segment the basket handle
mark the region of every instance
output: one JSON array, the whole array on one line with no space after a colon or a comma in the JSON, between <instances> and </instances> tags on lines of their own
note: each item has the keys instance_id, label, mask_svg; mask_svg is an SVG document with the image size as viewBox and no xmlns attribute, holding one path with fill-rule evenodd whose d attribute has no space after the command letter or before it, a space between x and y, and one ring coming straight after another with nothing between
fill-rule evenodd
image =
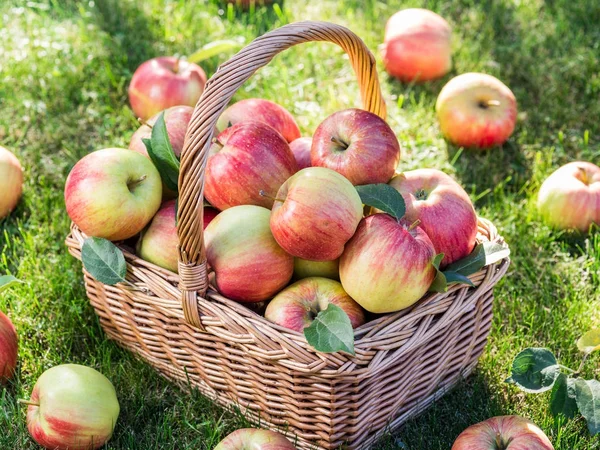
<instances>
[{"instance_id":1,"label":"basket handle","mask_svg":"<svg viewBox=\"0 0 600 450\"><path fill-rule=\"evenodd\" d=\"M345 27L327 22L304 21L290 24L260 36L218 68L206 85L205 90L195 107L185 138L180 165L178 219L180 289L182 293L182 304L185 320L192 325L202 328L197 302L197 294L204 298L208 285L205 249L203 239L203 203L204 175L213 133L218 119L240 86L248 80L257 70L270 62L277 54L294 45L314 41L329 41L342 47L349 56L358 80L364 109L376 114L385 119L386 109L377 75L375 58L361 39Z\"/></svg>"}]
</instances>

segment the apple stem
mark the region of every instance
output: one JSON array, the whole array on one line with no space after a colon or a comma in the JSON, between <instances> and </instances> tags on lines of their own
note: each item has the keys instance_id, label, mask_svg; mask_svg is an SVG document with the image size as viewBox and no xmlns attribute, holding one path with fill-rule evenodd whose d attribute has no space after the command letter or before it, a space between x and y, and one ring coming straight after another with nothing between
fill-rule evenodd
<instances>
[{"instance_id":1,"label":"apple stem","mask_svg":"<svg viewBox=\"0 0 600 450\"><path fill-rule=\"evenodd\" d=\"M335 136L331 136L331 141L335 143L339 146L343 147L344 150L348 148L349 145L341 140L335 137Z\"/></svg>"},{"instance_id":2,"label":"apple stem","mask_svg":"<svg viewBox=\"0 0 600 450\"><path fill-rule=\"evenodd\" d=\"M487 106L500 106L500 101L496 100L489 100L486 102Z\"/></svg>"},{"instance_id":3,"label":"apple stem","mask_svg":"<svg viewBox=\"0 0 600 450\"><path fill-rule=\"evenodd\" d=\"M142 176L136 180L131 181L127 183L128 189L131 191L137 187L140 183L144 181L147 177L148 176L144 175Z\"/></svg>"},{"instance_id":4,"label":"apple stem","mask_svg":"<svg viewBox=\"0 0 600 450\"><path fill-rule=\"evenodd\" d=\"M421 220L419 219L417 219L409 226L408 231L411 231L418 226L421 222Z\"/></svg>"},{"instance_id":5,"label":"apple stem","mask_svg":"<svg viewBox=\"0 0 600 450\"><path fill-rule=\"evenodd\" d=\"M35 406L39 407L40 405L39 403L33 402L29 400L22 399L18 399L18 403L23 404L25 404L31 406Z\"/></svg>"},{"instance_id":6,"label":"apple stem","mask_svg":"<svg viewBox=\"0 0 600 450\"><path fill-rule=\"evenodd\" d=\"M496 449L499 450L505 450L502 440L502 438L499 432L497 432L496 435Z\"/></svg>"},{"instance_id":7,"label":"apple stem","mask_svg":"<svg viewBox=\"0 0 600 450\"><path fill-rule=\"evenodd\" d=\"M179 71L180 62L181 58L180 56L177 56L176 60L172 69L175 74L177 74Z\"/></svg>"},{"instance_id":8,"label":"apple stem","mask_svg":"<svg viewBox=\"0 0 600 450\"><path fill-rule=\"evenodd\" d=\"M263 190L260 190L259 193L260 196L270 199L274 201L285 202L285 200L270 196L271 195L265 194L267 193Z\"/></svg>"},{"instance_id":9,"label":"apple stem","mask_svg":"<svg viewBox=\"0 0 600 450\"><path fill-rule=\"evenodd\" d=\"M214 144L218 145L221 148L225 147L224 146L224 144L216 137L214 137L211 142Z\"/></svg>"},{"instance_id":10,"label":"apple stem","mask_svg":"<svg viewBox=\"0 0 600 450\"><path fill-rule=\"evenodd\" d=\"M138 122L143 125L147 126L151 129L153 129L153 125L150 124L145 120L141 118L138 118Z\"/></svg>"},{"instance_id":11,"label":"apple stem","mask_svg":"<svg viewBox=\"0 0 600 450\"><path fill-rule=\"evenodd\" d=\"M580 171L581 178L583 183L587 185L589 184L589 179L586 171L584 167L578 166L578 170Z\"/></svg>"}]
</instances>

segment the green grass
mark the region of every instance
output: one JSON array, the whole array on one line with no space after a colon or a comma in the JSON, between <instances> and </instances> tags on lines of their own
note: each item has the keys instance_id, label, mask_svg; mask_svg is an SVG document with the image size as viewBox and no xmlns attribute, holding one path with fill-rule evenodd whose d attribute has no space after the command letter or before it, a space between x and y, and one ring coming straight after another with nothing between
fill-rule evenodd
<instances>
[{"instance_id":1,"label":"green grass","mask_svg":"<svg viewBox=\"0 0 600 450\"><path fill-rule=\"evenodd\" d=\"M0 297L0 307L12 317L21 337L20 364L15 382L0 392L0 449L36 449L25 428L25 413L15 399L28 396L39 374L54 365L69 362L91 365L106 374L116 386L123 411L109 449L211 449L224 435L245 423L243 417L225 412L196 393L188 394L162 379L149 367L106 339L86 298L78 263L68 255L63 242L69 226L62 195L65 177L78 158L94 150L111 146L125 146L137 123L127 104L126 88L133 71L144 60L160 54L188 54L212 40L235 37L248 42L255 36L289 22L304 19L330 20L351 27L376 52L387 16L402 7L423 6L441 13L454 27L454 69L444 80L410 87L390 79L382 72L380 77L389 108L389 121L399 138L403 149L402 168L438 167L456 176L472 196L481 215L493 220L513 249L513 263L506 278L497 286L492 334L476 373L421 416L378 444L377 449L446 450L464 427L494 415L515 413L529 417L544 429L558 450L600 450L600 439L589 437L582 418L567 423L553 419L548 410L548 395L526 396L504 382L514 355L525 346L550 346L566 365L577 366L579 357L574 343L579 335L600 323L600 238L560 235L541 223L535 209L535 196L542 179L561 164L578 158L598 162L600 154L600 6L595 0L511 1L507 0L403 1L347 0L289 1L279 9L260 9L249 15L221 13L215 2L174 0L18 1L4 0L0 9L0 144L12 149L24 164L26 176L25 195L17 210L0 225L0 273L11 273L27 282ZM312 44L294 48L274 60L239 91L236 98L261 97L276 100L293 112L306 135L330 112L359 104L359 96L350 66L338 48L328 44ZM440 135L434 112L436 95L448 78L467 71L483 71L501 78L514 92L521 108L516 132L507 144L484 154L475 154L449 146ZM599 357L589 359L584 375L600 377ZM210 75L224 57L210 59L203 64Z\"/></svg>"}]
</instances>

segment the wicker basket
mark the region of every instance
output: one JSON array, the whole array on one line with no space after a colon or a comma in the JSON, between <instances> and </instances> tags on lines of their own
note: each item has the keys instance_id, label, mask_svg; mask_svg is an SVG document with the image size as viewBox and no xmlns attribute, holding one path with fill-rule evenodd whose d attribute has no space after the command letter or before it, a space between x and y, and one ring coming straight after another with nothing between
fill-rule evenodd
<instances>
[{"instance_id":1,"label":"wicker basket","mask_svg":"<svg viewBox=\"0 0 600 450\"><path fill-rule=\"evenodd\" d=\"M419 413L471 372L484 348L491 324L493 287L508 269L509 261L505 259L488 266L470 278L477 287L453 286L444 294L429 295L409 309L376 318L356 330L355 357L344 353L324 354L312 350L302 334L276 326L246 307L219 295L209 282L202 231L204 169L215 123L237 90L255 71L269 62L275 55L293 45L311 41L330 41L342 47L348 54L357 76L365 109L385 117L385 105L382 98L373 56L357 36L341 26L319 22L301 22L282 27L257 39L220 67L210 81L194 112L187 134L181 164L178 222L180 261L178 275L141 260L123 247L128 265L127 279L138 288L124 285L108 286L100 283L83 271L87 293L108 337L141 356L166 377L184 383L190 382L202 392L222 405L239 407L248 417L264 426L283 431L294 439L298 448L334 449L345 443L351 449L368 449L387 430L393 429ZM74 224L66 242L72 255L79 259L85 235ZM480 241L502 241L493 225L480 219Z\"/></svg>"}]
</instances>

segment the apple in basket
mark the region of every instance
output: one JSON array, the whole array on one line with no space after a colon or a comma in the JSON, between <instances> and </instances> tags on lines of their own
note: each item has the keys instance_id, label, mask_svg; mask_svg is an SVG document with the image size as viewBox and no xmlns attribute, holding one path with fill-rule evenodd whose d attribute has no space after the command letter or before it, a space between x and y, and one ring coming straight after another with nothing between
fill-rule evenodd
<instances>
[{"instance_id":1,"label":"apple in basket","mask_svg":"<svg viewBox=\"0 0 600 450\"><path fill-rule=\"evenodd\" d=\"M451 142L459 146L484 149L504 143L510 136L515 128L517 113L517 104L514 96L510 89L499 80L492 76L479 73L466 73L451 79L443 88L438 97L436 104L436 109L442 133Z\"/></svg>"},{"instance_id":2,"label":"apple in basket","mask_svg":"<svg viewBox=\"0 0 600 450\"><path fill-rule=\"evenodd\" d=\"M216 446L213 450L245 450L249 449L256 450L296 450L296 447L284 436L280 433L268 430L246 428L248 429L239 429L231 433Z\"/></svg>"},{"instance_id":3,"label":"apple in basket","mask_svg":"<svg viewBox=\"0 0 600 450\"><path fill-rule=\"evenodd\" d=\"M418 226L418 222L413 223L404 219L398 220L387 214L379 213L367 217L362 220L340 259L340 280L346 292L366 310L375 313L387 313L401 310L410 306L419 300L428 290L437 274L432 263L436 254L433 244L425 232Z\"/></svg>"},{"instance_id":4,"label":"apple in basket","mask_svg":"<svg viewBox=\"0 0 600 450\"><path fill-rule=\"evenodd\" d=\"M451 56L451 28L444 18L433 12L425 9L412 8L399 11L390 18L386 25L384 43L382 47L382 57L386 70L390 75L399 79L404 82L432 80L441 77L450 71L452 65Z\"/></svg>"},{"instance_id":5,"label":"apple in basket","mask_svg":"<svg viewBox=\"0 0 600 450\"><path fill-rule=\"evenodd\" d=\"M522 417L521 416L506 416L494 417L480 423L471 426L461 433L450 450L554 450L552 443L540 428L530 421Z\"/></svg>"},{"instance_id":6,"label":"apple in basket","mask_svg":"<svg viewBox=\"0 0 600 450\"><path fill-rule=\"evenodd\" d=\"M79 365L69 364L54 367L44 372L35 385L30 400L26 402L28 406L27 417L27 427L33 439L44 448L55 450L86 450L100 448L111 438L120 410L114 387L106 377L94 369Z\"/></svg>"},{"instance_id":7,"label":"apple in basket","mask_svg":"<svg viewBox=\"0 0 600 450\"><path fill-rule=\"evenodd\" d=\"M67 179L64 192L67 212L73 222L87 235L112 240L121 240L129 238L140 232L149 222L161 206L162 184L158 171L149 159L137 153L126 149L108 148L88 154L73 167Z\"/></svg>"},{"instance_id":8,"label":"apple in basket","mask_svg":"<svg viewBox=\"0 0 600 450\"><path fill-rule=\"evenodd\" d=\"M0 146L0 191L2 194L0 197L0 219L6 217L16 206L22 194L23 178L23 172L19 160L10 151L5 148Z\"/></svg>"},{"instance_id":9,"label":"apple in basket","mask_svg":"<svg viewBox=\"0 0 600 450\"><path fill-rule=\"evenodd\" d=\"M329 261L339 258L347 241L352 237L363 214L362 202L354 186L340 174L330 169L318 167L310 167L300 171L288 179L277 192L270 219L271 229L276 240L283 249L294 256L315 261Z\"/></svg>"},{"instance_id":10,"label":"apple in basket","mask_svg":"<svg viewBox=\"0 0 600 450\"><path fill-rule=\"evenodd\" d=\"M545 221L559 229L575 229L586 233L592 224L600 225L600 167L588 162L579 161L569 163L559 168L544 181L538 195L538 208Z\"/></svg>"},{"instance_id":11,"label":"apple in basket","mask_svg":"<svg viewBox=\"0 0 600 450\"><path fill-rule=\"evenodd\" d=\"M269 303L265 311L265 318L281 326L301 333L304 328L310 326L320 311L327 309L329 304L333 304L341 308L348 316L354 329L365 323L365 315L363 309L345 291L340 282L320 277L310 277L299 281L286 288L276 295Z\"/></svg>"},{"instance_id":12,"label":"apple in basket","mask_svg":"<svg viewBox=\"0 0 600 450\"><path fill-rule=\"evenodd\" d=\"M290 148L295 157L298 165L298 169L302 169L311 166L311 154L312 138L308 137L303 137L296 139L290 143Z\"/></svg>"},{"instance_id":13,"label":"apple in basket","mask_svg":"<svg viewBox=\"0 0 600 450\"><path fill-rule=\"evenodd\" d=\"M279 133L269 126L255 121L248 121L238 123L220 133L210 149L205 178L205 195L210 204L221 210L240 205L250 204L271 208L276 194L281 185L297 171L297 164L288 144Z\"/></svg>"},{"instance_id":14,"label":"apple in basket","mask_svg":"<svg viewBox=\"0 0 600 450\"><path fill-rule=\"evenodd\" d=\"M300 131L292 115L284 108L276 103L268 100L257 98L252 98L239 101L228 107L221 115L217 123L218 130L222 131L231 126L244 121L252 120L260 122L270 126L280 133L284 137L288 143L292 142L300 137Z\"/></svg>"},{"instance_id":15,"label":"apple in basket","mask_svg":"<svg viewBox=\"0 0 600 450\"><path fill-rule=\"evenodd\" d=\"M274 239L269 226L270 210L254 205L242 205L230 208L222 212L206 227L205 238L207 261L215 273L215 283L219 292L228 298L242 302L259 302L270 298L288 284L293 272L293 257L284 251Z\"/></svg>"},{"instance_id":16,"label":"apple in basket","mask_svg":"<svg viewBox=\"0 0 600 450\"><path fill-rule=\"evenodd\" d=\"M0 385L11 378L17 365L18 347L18 341L15 329L11 321L5 314L0 311Z\"/></svg>"},{"instance_id":17,"label":"apple in basket","mask_svg":"<svg viewBox=\"0 0 600 450\"><path fill-rule=\"evenodd\" d=\"M384 120L375 114L359 109L347 109L333 114L324 120L318 127L313 137L311 152L311 165L333 169L343 175L354 185L361 185L377 183L387 183L394 174L400 158L400 146L394 133Z\"/></svg>"},{"instance_id":18,"label":"apple in basket","mask_svg":"<svg viewBox=\"0 0 600 450\"><path fill-rule=\"evenodd\" d=\"M406 204L406 212L405 217L410 223L420 219L420 226L431 240L437 253L444 253L444 258L440 266L445 266L469 255L475 246L478 227L477 216L469 196L465 191L452 177L436 169L419 169L411 171L407 171L396 176L388 183L402 195Z\"/></svg>"},{"instance_id":19,"label":"apple in basket","mask_svg":"<svg viewBox=\"0 0 600 450\"><path fill-rule=\"evenodd\" d=\"M300 258L294 258L294 278L297 280L310 277L322 277L334 280L339 280L339 259L328 261L313 261Z\"/></svg>"},{"instance_id":20,"label":"apple in basket","mask_svg":"<svg viewBox=\"0 0 600 450\"><path fill-rule=\"evenodd\" d=\"M128 91L130 104L136 116L143 120L147 120L157 113L170 107L180 105L195 106L203 91L207 80L206 74L201 67L193 63L174 57L157 57L145 62L137 68L132 78Z\"/></svg>"}]
</instances>

